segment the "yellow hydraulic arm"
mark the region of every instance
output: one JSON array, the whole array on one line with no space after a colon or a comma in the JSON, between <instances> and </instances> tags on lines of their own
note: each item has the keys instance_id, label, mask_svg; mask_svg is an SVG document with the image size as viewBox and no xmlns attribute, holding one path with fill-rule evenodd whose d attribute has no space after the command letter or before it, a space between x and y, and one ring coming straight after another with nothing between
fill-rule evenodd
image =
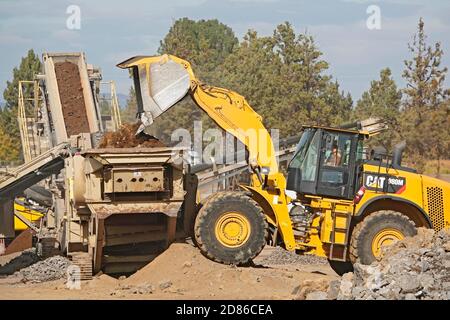
<instances>
[{"instance_id":1,"label":"yellow hydraulic arm","mask_svg":"<svg viewBox=\"0 0 450 320\"><path fill-rule=\"evenodd\" d=\"M121 68L132 68L138 104L138 110L142 123L141 130L152 123L154 119L178 102L189 93L197 105L208 114L211 119L220 127L234 136L246 146L249 153L249 163L254 173L252 177L252 185L242 187L252 192L254 199L258 202L265 212L268 222L277 227L288 250L295 250L295 242L287 205L288 198L285 194L286 181L284 176L279 171L272 139L263 124L261 116L253 110L244 97L230 90L202 84L195 76L189 62L171 55L164 55L160 56L136 56L117 65Z\"/></svg>"}]
</instances>

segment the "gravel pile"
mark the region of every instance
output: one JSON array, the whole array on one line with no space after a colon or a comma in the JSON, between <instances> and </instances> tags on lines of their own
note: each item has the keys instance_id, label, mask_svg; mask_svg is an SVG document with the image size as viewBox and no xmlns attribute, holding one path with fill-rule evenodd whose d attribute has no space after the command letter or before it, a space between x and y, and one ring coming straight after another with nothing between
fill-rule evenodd
<instances>
[{"instance_id":1,"label":"gravel pile","mask_svg":"<svg viewBox=\"0 0 450 320\"><path fill-rule=\"evenodd\" d=\"M257 262L264 265L270 265L293 264L308 265L311 264L329 264L326 258L310 255L300 255L293 252L288 251L280 247L275 247L269 256L265 257Z\"/></svg>"},{"instance_id":2,"label":"gravel pile","mask_svg":"<svg viewBox=\"0 0 450 320\"><path fill-rule=\"evenodd\" d=\"M28 267L22 269L16 272L13 276L20 278L24 282L31 282L36 283L49 281L56 280L67 277L67 268L71 265L71 261L65 257L59 256L54 256L38 262Z\"/></svg>"},{"instance_id":3,"label":"gravel pile","mask_svg":"<svg viewBox=\"0 0 450 320\"><path fill-rule=\"evenodd\" d=\"M12 275L18 270L22 269L31 265L39 261L39 258L34 248L24 250L20 255L14 258L0 267L0 275Z\"/></svg>"},{"instance_id":4,"label":"gravel pile","mask_svg":"<svg viewBox=\"0 0 450 320\"><path fill-rule=\"evenodd\" d=\"M345 274L339 284L329 285L337 294L337 299L347 300L364 299L425 300L450 300L450 233L443 231L436 233L432 230L420 228L417 236L405 239L383 249L382 261L376 262L369 266L358 264L354 264L354 272Z\"/></svg>"}]
</instances>

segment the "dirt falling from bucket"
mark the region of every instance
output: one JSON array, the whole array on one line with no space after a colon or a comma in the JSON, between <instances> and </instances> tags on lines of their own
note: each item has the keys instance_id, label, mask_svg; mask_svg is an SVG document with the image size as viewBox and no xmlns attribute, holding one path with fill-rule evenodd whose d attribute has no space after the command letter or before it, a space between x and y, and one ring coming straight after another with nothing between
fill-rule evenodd
<instances>
[{"instance_id":1,"label":"dirt falling from bucket","mask_svg":"<svg viewBox=\"0 0 450 320\"><path fill-rule=\"evenodd\" d=\"M135 135L140 125L139 123L127 123L122 125L118 131L114 132L109 132L104 135L101 140L99 144L99 148L128 148L141 147L145 148L160 147L166 146L160 141L154 137L143 132L137 135Z\"/></svg>"}]
</instances>

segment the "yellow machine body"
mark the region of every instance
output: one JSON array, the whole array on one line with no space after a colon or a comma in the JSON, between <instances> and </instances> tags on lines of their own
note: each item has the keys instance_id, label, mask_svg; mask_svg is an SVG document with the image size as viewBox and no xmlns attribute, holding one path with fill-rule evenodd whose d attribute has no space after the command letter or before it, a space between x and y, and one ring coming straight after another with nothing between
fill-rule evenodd
<instances>
[{"instance_id":1,"label":"yellow machine body","mask_svg":"<svg viewBox=\"0 0 450 320\"><path fill-rule=\"evenodd\" d=\"M23 216L29 221L33 223L35 223L41 219L44 215L44 214L25 205L17 202L15 202L14 205L14 211L19 213ZM14 229L16 232L21 231L28 229L28 226L18 218L15 215L14 220Z\"/></svg>"},{"instance_id":2,"label":"yellow machine body","mask_svg":"<svg viewBox=\"0 0 450 320\"><path fill-rule=\"evenodd\" d=\"M328 197L313 192L300 194L301 201L308 205L316 213L306 233L301 236L295 234L288 207L292 200L286 193L287 183L283 174L279 172L272 140L262 121L261 116L253 110L244 97L233 91L203 84L195 76L189 62L171 55L155 56L136 56L117 65L121 68L132 68L138 99L138 103L144 101L144 107L139 110L143 124L142 129L188 94L201 109L206 112L217 125L240 140L247 147L249 154L249 164L253 171L250 185L241 186L252 193L252 197L263 210L268 223L275 227L283 245L288 250L295 250L326 257L332 260L346 261L347 249L354 224L373 212L381 210L394 210L404 213L418 226L432 227L437 230L450 227L450 184L406 170L373 164L361 164L362 170L352 176L357 184L364 187L364 194L358 202L351 197ZM379 130L354 130L318 127L310 127L319 130L330 131L352 135L362 140L380 132ZM216 230L217 237L229 246L237 245L231 240L226 240L235 232L231 224L228 231ZM245 221L240 223L245 226Z\"/></svg>"},{"instance_id":3,"label":"yellow machine body","mask_svg":"<svg viewBox=\"0 0 450 320\"><path fill-rule=\"evenodd\" d=\"M357 204L352 200L335 199L317 196L306 196L310 201L311 207L322 213L313 220L308 243L297 242L296 247L309 253L330 258L330 244L345 246L349 246L350 236L349 228L353 219L359 221L374 212L384 210L393 210L403 213L419 227L432 228L437 231L450 228L450 184L444 181L424 175L392 168L385 168L372 165L364 165L362 179L361 184L365 186L365 192L362 198ZM388 183L390 178L393 184L397 184L399 188L395 190L383 190L383 184ZM377 175L382 177L377 180ZM401 234L398 239L402 238Z\"/></svg>"},{"instance_id":4,"label":"yellow machine body","mask_svg":"<svg viewBox=\"0 0 450 320\"><path fill-rule=\"evenodd\" d=\"M379 167L374 165L364 165L364 183L366 190L362 199L355 207L355 214L365 214L382 209L390 208L401 212L408 216L418 226L431 227L437 231L450 228L450 183L438 179L408 171L392 168ZM395 188L389 192L383 191L384 184L391 185Z\"/></svg>"}]
</instances>

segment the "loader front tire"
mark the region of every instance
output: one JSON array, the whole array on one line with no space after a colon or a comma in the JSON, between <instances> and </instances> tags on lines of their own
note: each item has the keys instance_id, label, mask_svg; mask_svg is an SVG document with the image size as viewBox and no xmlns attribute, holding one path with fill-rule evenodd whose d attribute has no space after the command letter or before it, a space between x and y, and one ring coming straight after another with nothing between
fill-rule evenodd
<instances>
[{"instance_id":1,"label":"loader front tire","mask_svg":"<svg viewBox=\"0 0 450 320\"><path fill-rule=\"evenodd\" d=\"M202 253L211 260L224 264L243 265L247 264L259 254L265 245L268 231L267 223L261 207L252 199L243 192L221 192L207 201L199 211L196 218L195 225L195 239Z\"/></svg>"},{"instance_id":2,"label":"loader front tire","mask_svg":"<svg viewBox=\"0 0 450 320\"><path fill-rule=\"evenodd\" d=\"M401 240L405 237L410 237L417 234L417 230L414 223L406 216L399 212L388 210L373 212L356 225L352 233L350 251L350 259L352 263L359 262L368 265L375 261L380 259L381 249L382 246L388 245L397 240Z\"/></svg>"}]
</instances>

